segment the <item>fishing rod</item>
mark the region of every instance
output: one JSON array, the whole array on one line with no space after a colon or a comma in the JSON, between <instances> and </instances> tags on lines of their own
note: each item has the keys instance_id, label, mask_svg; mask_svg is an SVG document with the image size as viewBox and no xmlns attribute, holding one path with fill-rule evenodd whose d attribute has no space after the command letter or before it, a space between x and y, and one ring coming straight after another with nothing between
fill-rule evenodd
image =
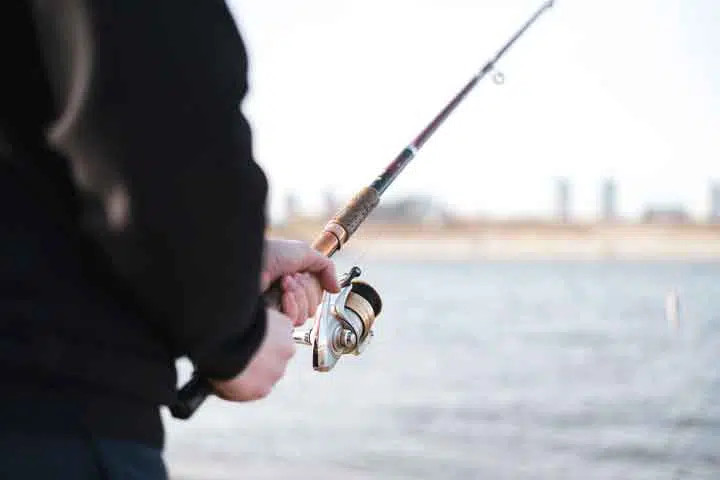
<instances>
[{"instance_id":1,"label":"fishing rod","mask_svg":"<svg viewBox=\"0 0 720 480\"><path fill-rule=\"evenodd\" d=\"M357 279L362 273L356 265L340 279L340 291L335 294L325 292L311 329L304 331L296 328L293 334L294 342L313 347L313 368L317 371L327 372L331 370L342 355L351 354L359 355L373 336L372 325L382 309L381 298L372 286ZM313 248L327 257L331 257L342 248L379 203L382 195L439 127L482 79L495 69L495 64L538 18L544 12L553 6L554 0L549 0L541 6L495 55L465 85L420 133L398 155L370 185L363 188L330 220L312 244ZM192 377L178 392L176 402L169 407L174 418L188 419L213 391L210 382L194 373ZM264 295L267 305L279 309L281 292L277 281Z\"/></svg>"}]
</instances>

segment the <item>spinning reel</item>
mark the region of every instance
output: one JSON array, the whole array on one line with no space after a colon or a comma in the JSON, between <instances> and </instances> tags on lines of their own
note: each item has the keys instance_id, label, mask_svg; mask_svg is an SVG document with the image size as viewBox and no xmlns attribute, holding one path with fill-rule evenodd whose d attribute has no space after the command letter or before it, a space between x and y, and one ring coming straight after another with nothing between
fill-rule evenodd
<instances>
[{"instance_id":1,"label":"spinning reel","mask_svg":"<svg viewBox=\"0 0 720 480\"><path fill-rule=\"evenodd\" d=\"M340 291L336 293L325 292L320 305L313 319L312 328L304 330L300 327L294 330L293 337L296 343L311 346L313 350L313 367L316 371L327 372L333 368L341 356L349 354L360 355L373 337L372 327L382 308L381 298L375 289L368 284L357 279L361 274L361 270L355 266L340 279Z\"/></svg>"}]
</instances>

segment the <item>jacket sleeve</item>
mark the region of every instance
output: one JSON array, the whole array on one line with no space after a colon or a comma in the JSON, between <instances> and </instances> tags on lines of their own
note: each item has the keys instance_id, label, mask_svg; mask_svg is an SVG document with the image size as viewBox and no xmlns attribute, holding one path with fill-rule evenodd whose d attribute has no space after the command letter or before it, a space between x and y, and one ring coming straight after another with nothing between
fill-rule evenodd
<instances>
[{"instance_id":1,"label":"jacket sleeve","mask_svg":"<svg viewBox=\"0 0 720 480\"><path fill-rule=\"evenodd\" d=\"M47 60L61 114L50 135L54 143L71 161L78 185L102 204L100 219L86 218L87 226L108 254L115 272L139 300L154 328L159 330L176 356L188 356L201 373L212 378L230 378L242 370L264 338L265 314L259 290L265 223L266 179L253 157L250 126L239 108L247 90L247 62L244 47L232 17L222 0L60 0L37 2L38 23L44 32Z\"/></svg>"}]
</instances>

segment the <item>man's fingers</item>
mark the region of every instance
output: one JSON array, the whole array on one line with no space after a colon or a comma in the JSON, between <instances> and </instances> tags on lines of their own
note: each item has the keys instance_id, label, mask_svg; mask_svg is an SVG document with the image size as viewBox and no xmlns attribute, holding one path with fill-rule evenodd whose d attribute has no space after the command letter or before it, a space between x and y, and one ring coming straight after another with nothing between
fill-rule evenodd
<instances>
[{"instance_id":1,"label":"man's fingers","mask_svg":"<svg viewBox=\"0 0 720 480\"><path fill-rule=\"evenodd\" d=\"M308 300L308 317L313 316L322 299L323 290L315 279L312 274L304 273L302 276L302 283L305 288L305 290Z\"/></svg>"},{"instance_id":2,"label":"man's fingers","mask_svg":"<svg viewBox=\"0 0 720 480\"><path fill-rule=\"evenodd\" d=\"M323 290L335 293L339 292L339 286L336 277L335 265L332 261L315 250L309 244L299 241L283 241L269 244L273 246L266 257L266 269L261 278L262 286L266 288L274 278L283 277L283 291L287 292L293 289L303 290L304 299L295 297L294 305L288 303L288 308L283 307L283 311L296 321L303 320L312 314L321 300ZM294 276L296 284L286 278ZM307 274L303 276L296 275L301 272ZM290 308L294 309L291 315Z\"/></svg>"},{"instance_id":3,"label":"man's fingers","mask_svg":"<svg viewBox=\"0 0 720 480\"><path fill-rule=\"evenodd\" d=\"M335 264L328 258L313 250L313 253L308 256L308 265L303 270L314 274L318 280L322 289L335 293L339 292L339 285L336 276Z\"/></svg>"},{"instance_id":4,"label":"man's fingers","mask_svg":"<svg viewBox=\"0 0 720 480\"><path fill-rule=\"evenodd\" d=\"M299 273L292 276L293 290L292 294L297 305L297 315L293 319L293 324L303 323L307 319L308 301L304 288L301 282Z\"/></svg>"},{"instance_id":5,"label":"man's fingers","mask_svg":"<svg viewBox=\"0 0 720 480\"><path fill-rule=\"evenodd\" d=\"M283 312L292 319L295 326L299 326L305 323L306 320L314 315L322 299L323 292L315 276L309 273L296 273L296 274L283 276L282 281L283 292L282 304Z\"/></svg>"},{"instance_id":6,"label":"man's fingers","mask_svg":"<svg viewBox=\"0 0 720 480\"><path fill-rule=\"evenodd\" d=\"M318 282L312 274L306 273L300 273L293 276L299 286L298 296L303 298L298 302L307 308L304 311L300 309L301 314L304 313L304 317L308 318L312 316L321 300L322 294L322 290Z\"/></svg>"},{"instance_id":7,"label":"man's fingers","mask_svg":"<svg viewBox=\"0 0 720 480\"><path fill-rule=\"evenodd\" d=\"M319 277L321 285L323 289L333 293L336 293L340 291L340 287L336 276L336 272L334 264L330 261L329 267L320 272Z\"/></svg>"},{"instance_id":8,"label":"man's fingers","mask_svg":"<svg viewBox=\"0 0 720 480\"><path fill-rule=\"evenodd\" d=\"M301 316L299 307L296 300L296 292L298 288L291 275L287 275L282 278L282 286L284 292L282 296L282 310L293 322L296 325L300 316Z\"/></svg>"},{"instance_id":9,"label":"man's fingers","mask_svg":"<svg viewBox=\"0 0 720 480\"><path fill-rule=\"evenodd\" d=\"M294 268L288 268L288 272L282 272L286 273L306 272L314 274L322 289L335 293L339 292L339 285L336 276L336 271L334 263L329 258L324 256L315 250L308 246L303 246L306 250L303 255L299 257L300 261L298 265L293 265Z\"/></svg>"},{"instance_id":10,"label":"man's fingers","mask_svg":"<svg viewBox=\"0 0 720 480\"><path fill-rule=\"evenodd\" d=\"M294 294L283 294L283 313L291 319L294 326L298 323L297 319L299 316L297 303L293 295Z\"/></svg>"}]
</instances>

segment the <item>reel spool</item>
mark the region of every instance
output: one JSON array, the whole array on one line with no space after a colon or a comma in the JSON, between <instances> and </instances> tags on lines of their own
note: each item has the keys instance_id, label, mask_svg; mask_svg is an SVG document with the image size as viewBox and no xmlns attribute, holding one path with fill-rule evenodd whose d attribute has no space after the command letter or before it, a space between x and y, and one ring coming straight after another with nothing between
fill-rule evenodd
<instances>
[{"instance_id":1,"label":"reel spool","mask_svg":"<svg viewBox=\"0 0 720 480\"><path fill-rule=\"evenodd\" d=\"M327 372L333 368L341 356L351 354L360 355L373 337L372 327L382 308L382 301L376 290L367 283L357 280L361 273L359 268L355 266L340 281L341 291L334 294L325 292L314 319L312 328L304 331L296 328L293 335L296 343L313 347L313 367L316 371Z\"/></svg>"}]
</instances>

